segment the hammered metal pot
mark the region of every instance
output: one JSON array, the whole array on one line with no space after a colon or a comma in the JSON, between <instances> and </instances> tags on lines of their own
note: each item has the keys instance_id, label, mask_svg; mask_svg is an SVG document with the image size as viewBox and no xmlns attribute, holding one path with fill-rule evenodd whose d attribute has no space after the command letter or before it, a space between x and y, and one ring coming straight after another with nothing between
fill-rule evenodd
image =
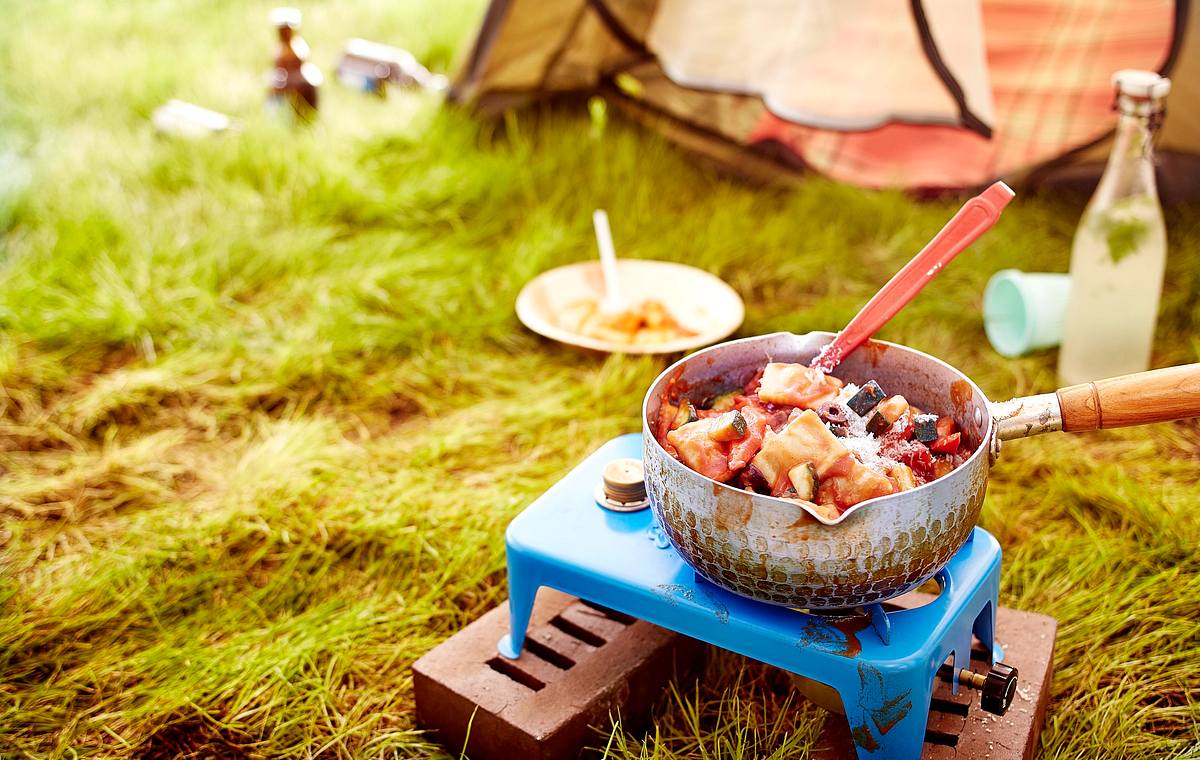
<instances>
[{"instance_id":1,"label":"hammered metal pot","mask_svg":"<svg viewBox=\"0 0 1200 760\"><path fill-rule=\"evenodd\" d=\"M645 480L653 512L674 548L705 579L734 593L788 607L827 609L852 607L893 598L917 587L940 570L967 540L980 515L991 465L999 452L999 441L1063 429L1059 399L1073 388L992 405L971 379L946 363L912 348L871 340L845 358L835 372L840 379L860 385L873 378L890 394L900 394L922 409L954 417L973 452L964 464L944 477L908 491L866 501L852 507L833 524L825 524L796 504L723 484L695 472L669 454L653 436L661 404L673 387L694 400L745 382L768 361L808 363L834 334L813 332L805 335L778 333L724 343L690 355L668 368L649 389L643 407ZM1176 369L1187 403L1122 425L1200 415L1200 364L1143 374L1165 376ZM1109 427L1098 422L1078 429Z\"/></svg>"}]
</instances>

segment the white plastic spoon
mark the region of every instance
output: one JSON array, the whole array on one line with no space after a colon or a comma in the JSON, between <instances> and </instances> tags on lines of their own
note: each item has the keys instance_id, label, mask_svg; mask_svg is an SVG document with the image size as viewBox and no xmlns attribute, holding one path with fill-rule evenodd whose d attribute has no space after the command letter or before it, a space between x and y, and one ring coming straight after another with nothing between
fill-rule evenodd
<instances>
[{"instance_id":1,"label":"white plastic spoon","mask_svg":"<svg viewBox=\"0 0 1200 760\"><path fill-rule=\"evenodd\" d=\"M593 221L595 234L600 256L605 288L605 294L600 303L600 308L603 313L614 314L625 310L626 304L620 286L617 269L617 261L606 211L598 209L593 212Z\"/></svg>"}]
</instances>

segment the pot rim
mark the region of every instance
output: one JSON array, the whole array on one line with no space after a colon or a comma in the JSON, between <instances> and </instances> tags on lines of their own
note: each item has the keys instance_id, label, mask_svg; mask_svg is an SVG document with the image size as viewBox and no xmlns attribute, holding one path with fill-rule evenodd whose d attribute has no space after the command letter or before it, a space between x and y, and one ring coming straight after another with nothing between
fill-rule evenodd
<instances>
[{"instance_id":1,"label":"pot rim","mask_svg":"<svg viewBox=\"0 0 1200 760\"><path fill-rule=\"evenodd\" d=\"M901 497L908 498L955 474L970 471L969 465L981 457L989 457L996 429L996 422L990 411L990 400L973 380L955 367L936 357L908 346L881 340L870 339L866 341L915 353L950 370L968 383L983 401L982 412L984 423L979 443L970 457L946 475L909 490L868 499L852 506L832 520L810 512L818 520L828 526L838 525L861 508ZM644 437L648 439L644 445L653 445L662 456L680 465L693 475L728 490L744 494L746 491L715 480L692 469L669 454L654 435L648 416L648 408L655 391L665 379L693 360L718 352L731 346L762 341L783 336L804 337L816 335L829 337L830 342L837 334L826 331L812 331L800 334L783 331L722 342L695 352L681 358L663 370L653 381L645 394L641 412ZM795 506L792 502L764 494L752 493L756 498L768 500L769 504ZM985 466L985 473L990 472L990 461Z\"/></svg>"}]
</instances>

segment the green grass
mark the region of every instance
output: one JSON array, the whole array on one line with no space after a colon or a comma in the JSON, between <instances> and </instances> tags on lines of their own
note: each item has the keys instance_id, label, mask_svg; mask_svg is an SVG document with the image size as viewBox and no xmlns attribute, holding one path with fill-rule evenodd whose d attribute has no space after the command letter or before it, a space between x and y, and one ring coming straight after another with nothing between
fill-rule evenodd
<instances>
[{"instance_id":1,"label":"green grass","mask_svg":"<svg viewBox=\"0 0 1200 760\"><path fill-rule=\"evenodd\" d=\"M591 256L589 212L607 207L623 254L690 262L724 276L748 302L742 334L837 327L950 216L954 202L921 203L814 180L789 194L748 188L716 177L652 135L614 120L594 139L583 108L521 113L487 125L430 97L402 94L380 103L327 84L319 124L293 132L262 117L262 71L272 50L266 3L9 1L0 34L0 145L8 145L0 212L0 757L419 756L439 751L414 725L410 663L505 597L502 533L505 523L593 447L636 426L641 394L666 360L583 354L536 338L518 325L511 306L521 285L540 270ZM1200 426L1188 422L1084 436L1053 436L1006 445L982 519L1006 548L1002 604L1054 614L1061 622L1043 756L1165 758L1200 742L1200 491ZM979 313L983 282L1000 267L1062 271L1081 204L1054 198L1024 198L881 335L941 355L974 376L994 399L1054 388L1053 352L1008 362L986 348ZM823 716L799 707L778 672L721 655L699 684L663 696L649 735L598 732L595 743L616 758L803 756ZM482 1L308 4L305 33L328 75L342 40L356 34L400 44L443 71L468 45ZM1171 255L1154 363L1194 362L1200 354L1200 208L1169 212ZM196 143L159 138L149 130L148 112L175 96L238 116L242 132Z\"/></svg>"}]
</instances>

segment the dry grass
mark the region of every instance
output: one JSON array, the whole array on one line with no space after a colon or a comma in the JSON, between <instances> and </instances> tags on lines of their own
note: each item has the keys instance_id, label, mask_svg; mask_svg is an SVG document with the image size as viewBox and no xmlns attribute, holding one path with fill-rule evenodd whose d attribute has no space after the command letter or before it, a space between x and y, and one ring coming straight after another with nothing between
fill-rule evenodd
<instances>
[{"instance_id":1,"label":"dry grass","mask_svg":"<svg viewBox=\"0 0 1200 760\"><path fill-rule=\"evenodd\" d=\"M261 69L270 50L265 4L50 2L10 3L21 22L0 27L0 143L9 147L0 199L0 757L196 757L421 756L438 751L414 726L409 664L504 597L502 527L580 457L611 436L633 429L642 392L664 361L577 353L527 335L511 313L516 290L538 270L591 255L589 211L606 206L625 254L692 262L726 277L748 300L744 333L836 327L947 218L951 203L923 204L814 181L790 195L754 190L713 177L648 134L616 123L594 140L583 111L525 112L493 127L416 94L376 102L328 85L320 124L292 133L260 117ZM1062 622L1044 756L1164 758L1200 741L1200 556L1200 427L1190 422L1106 434L1033 440L1007 446L983 518L1006 548L1003 603L1056 615ZM948 358L997 398L1054 387L1052 354L1005 362L985 347L978 310L985 279L1003 266L1062 270L1079 202L1027 197L883 334ZM802 756L822 716L799 708L777 673L721 656L697 688L664 696L649 736L597 735L616 758ZM355 2L306 6L307 36L328 71L340 41L354 34L400 43L443 69L470 36L480 1L448 3ZM1171 259L1155 363L1195 361L1200 353L1200 208L1170 212ZM241 134L192 144L153 137L145 118L153 106L176 95L241 117Z\"/></svg>"}]
</instances>

